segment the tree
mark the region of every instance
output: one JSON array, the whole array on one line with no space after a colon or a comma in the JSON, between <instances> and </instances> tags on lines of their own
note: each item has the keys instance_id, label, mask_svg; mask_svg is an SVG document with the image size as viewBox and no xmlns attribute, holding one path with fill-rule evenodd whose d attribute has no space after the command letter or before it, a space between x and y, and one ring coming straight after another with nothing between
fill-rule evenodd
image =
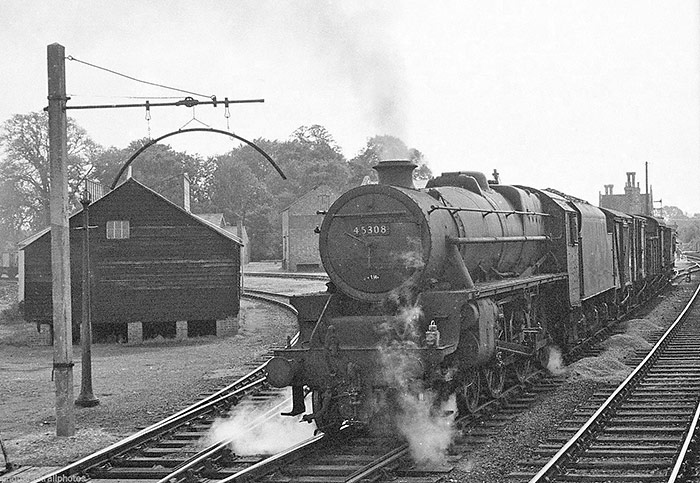
<instances>
[{"instance_id":1,"label":"tree","mask_svg":"<svg viewBox=\"0 0 700 483\"><path fill-rule=\"evenodd\" d=\"M315 187L324 184L337 189L346 186L350 173L346 159L330 134L322 126L314 125L308 127L303 125L293 133L289 141L275 144L273 157L286 173L288 181L283 183L279 178L273 178L269 180L272 185L280 189L280 208L286 206Z\"/></svg>"},{"instance_id":2,"label":"tree","mask_svg":"<svg viewBox=\"0 0 700 483\"><path fill-rule=\"evenodd\" d=\"M31 229L32 214L41 209L37 200L34 200L34 205L27 205L25 197L16 187L12 180L0 180L0 249L7 243L13 246L23 238L30 233Z\"/></svg>"},{"instance_id":3,"label":"tree","mask_svg":"<svg viewBox=\"0 0 700 483\"><path fill-rule=\"evenodd\" d=\"M246 144L235 148L225 155L209 158L203 171L209 174L204 182L208 188L209 202L205 205L207 211L222 211L229 222L235 223L240 222L246 226L251 243L250 257L254 260L279 258L281 251L280 241L275 224L277 202L265 180L280 176L263 156ZM269 154L276 143L259 139L254 142Z\"/></svg>"},{"instance_id":4,"label":"tree","mask_svg":"<svg viewBox=\"0 0 700 483\"><path fill-rule=\"evenodd\" d=\"M678 241L694 245L700 242L700 220L689 219L689 221L678 227Z\"/></svg>"},{"instance_id":5,"label":"tree","mask_svg":"<svg viewBox=\"0 0 700 483\"><path fill-rule=\"evenodd\" d=\"M212 203L223 211L227 218L232 221L240 219L243 224L247 223L247 216L253 213L257 214L264 213L268 207L274 204L272 196L263 182L255 175L244 157L238 156L233 153L213 159L216 168L213 174L211 197Z\"/></svg>"},{"instance_id":6,"label":"tree","mask_svg":"<svg viewBox=\"0 0 700 483\"><path fill-rule=\"evenodd\" d=\"M412 147L409 151L409 160L418 166L417 167L414 172L413 175L414 180L418 180L426 182L433 176L431 170L428 166L425 160L422 152Z\"/></svg>"},{"instance_id":7,"label":"tree","mask_svg":"<svg viewBox=\"0 0 700 483\"><path fill-rule=\"evenodd\" d=\"M3 123L0 133L0 144L4 148L5 156L0 162L0 179L4 184L3 189L11 189L14 202L19 204L25 212L22 216L24 223L34 230L50 223L50 180L48 114L44 112L34 112L27 114L18 114ZM99 148L73 119L67 118L67 164L69 192L75 206L80 182L90 168L90 162Z\"/></svg>"},{"instance_id":8,"label":"tree","mask_svg":"<svg viewBox=\"0 0 700 483\"><path fill-rule=\"evenodd\" d=\"M182 189L177 181L181 175L187 174L190 180L191 200L193 205L209 202L209 185L211 164L203 158L174 150L168 145L162 144L155 144L145 149L131 164L134 178L167 198L172 199L177 196L176 190ZM103 151L94 158L95 171L91 174L97 179L108 189L114 181L117 174L132 155L150 141L145 138L131 142L127 148L120 149L112 147ZM124 181L124 174L119 181Z\"/></svg>"},{"instance_id":9,"label":"tree","mask_svg":"<svg viewBox=\"0 0 700 483\"><path fill-rule=\"evenodd\" d=\"M325 184L339 190L346 185L350 175L347 161L332 137L324 127L317 125L299 127L285 142L256 139L254 143L271 156L288 178L283 180L269 162L250 146L243 145L233 150L228 155L214 159L215 169L210 180L212 208L217 207L231 220L241 218L247 226L252 246L251 255L253 259L281 257L281 210L318 185Z\"/></svg>"},{"instance_id":10,"label":"tree","mask_svg":"<svg viewBox=\"0 0 700 483\"><path fill-rule=\"evenodd\" d=\"M675 206L663 206L662 211L664 213L664 217L668 219L683 219L688 218L683 211L679 208Z\"/></svg>"}]
</instances>

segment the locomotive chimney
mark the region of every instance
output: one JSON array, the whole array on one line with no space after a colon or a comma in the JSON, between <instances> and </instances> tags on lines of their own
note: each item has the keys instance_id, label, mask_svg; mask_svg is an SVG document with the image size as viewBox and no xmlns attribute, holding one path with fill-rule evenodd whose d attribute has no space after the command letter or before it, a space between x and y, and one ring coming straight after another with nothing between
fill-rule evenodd
<instances>
[{"instance_id":1,"label":"locomotive chimney","mask_svg":"<svg viewBox=\"0 0 700 483\"><path fill-rule=\"evenodd\" d=\"M384 184L411 189L415 189L413 182L413 171L418 166L406 159L397 159L395 160L387 160L381 161L373 167L378 173L379 184Z\"/></svg>"}]
</instances>

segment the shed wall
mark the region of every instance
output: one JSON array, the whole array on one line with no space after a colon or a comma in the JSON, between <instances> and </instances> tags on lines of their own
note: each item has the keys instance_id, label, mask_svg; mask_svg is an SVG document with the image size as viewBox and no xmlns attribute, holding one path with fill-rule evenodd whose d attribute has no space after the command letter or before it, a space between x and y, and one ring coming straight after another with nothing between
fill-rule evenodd
<instances>
[{"instance_id":1,"label":"shed wall","mask_svg":"<svg viewBox=\"0 0 700 483\"><path fill-rule=\"evenodd\" d=\"M128 182L90 208L90 225L97 227L90 230L90 247L92 282L92 320L94 324L222 319L237 315L240 307L240 245L196 221L192 217L135 182ZM51 322L51 295L50 232L25 248L25 312L28 321ZM83 225L82 214L71 217L71 252L72 310L74 326L81 318L82 231L75 229ZM129 220L130 236L125 239L107 239L106 222L115 220Z\"/></svg>"}]
</instances>

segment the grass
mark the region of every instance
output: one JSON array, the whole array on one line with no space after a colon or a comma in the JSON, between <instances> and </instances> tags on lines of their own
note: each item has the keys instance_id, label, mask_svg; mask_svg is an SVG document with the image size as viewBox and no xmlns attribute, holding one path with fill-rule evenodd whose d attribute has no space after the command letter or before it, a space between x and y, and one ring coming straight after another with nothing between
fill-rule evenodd
<instances>
[{"instance_id":1,"label":"grass","mask_svg":"<svg viewBox=\"0 0 700 483\"><path fill-rule=\"evenodd\" d=\"M39 333L35 324L25 321L24 318L22 304L17 302L13 302L0 311L0 344L4 344L13 346L24 347L37 345L40 340L45 339ZM48 327L43 326L42 332L48 331Z\"/></svg>"}]
</instances>

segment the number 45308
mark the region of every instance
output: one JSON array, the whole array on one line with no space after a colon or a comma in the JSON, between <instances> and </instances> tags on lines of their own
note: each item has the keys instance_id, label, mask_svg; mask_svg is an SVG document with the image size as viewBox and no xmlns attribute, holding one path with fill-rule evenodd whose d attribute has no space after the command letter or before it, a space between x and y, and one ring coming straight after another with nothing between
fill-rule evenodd
<instances>
[{"instance_id":1,"label":"number 45308","mask_svg":"<svg viewBox=\"0 0 700 483\"><path fill-rule=\"evenodd\" d=\"M369 224L367 225L357 225L352 229L352 233L358 236L376 236L389 235L389 225L385 224Z\"/></svg>"}]
</instances>

